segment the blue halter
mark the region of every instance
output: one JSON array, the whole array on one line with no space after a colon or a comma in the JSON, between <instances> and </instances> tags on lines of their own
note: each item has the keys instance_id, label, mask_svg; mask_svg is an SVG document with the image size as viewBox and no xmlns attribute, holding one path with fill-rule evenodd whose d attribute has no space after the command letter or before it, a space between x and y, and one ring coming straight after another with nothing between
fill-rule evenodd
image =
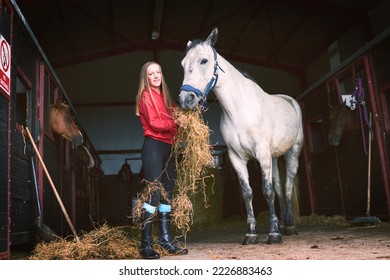
<instances>
[{"instance_id":1,"label":"blue halter","mask_svg":"<svg viewBox=\"0 0 390 280\"><path fill-rule=\"evenodd\" d=\"M197 96L201 97L204 106L207 106L207 97L211 89L213 89L216 84L217 84L218 78L218 69L219 69L223 72L224 72L222 68L219 65L217 61L217 54L216 49L212 48L214 56L215 63L214 66L214 70L213 75L204 92L203 92L196 88L188 84L185 84L180 87L180 91L185 91L190 92L190 91L194 92Z\"/></svg>"}]
</instances>

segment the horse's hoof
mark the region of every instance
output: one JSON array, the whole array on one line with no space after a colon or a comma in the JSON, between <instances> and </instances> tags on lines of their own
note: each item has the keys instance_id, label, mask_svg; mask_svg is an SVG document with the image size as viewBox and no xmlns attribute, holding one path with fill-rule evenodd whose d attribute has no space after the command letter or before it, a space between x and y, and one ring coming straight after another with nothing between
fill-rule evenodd
<instances>
[{"instance_id":1,"label":"horse's hoof","mask_svg":"<svg viewBox=\"0 0 390 280\"><path fill-rule=\"evenodd\" d=\"M244 241L243 240L242 245L248 245L257 244L257 235L255 234L249 234L251 235L246 235Z\"/></svg>"},{"instance_id":2,"label":"horse's hoof","mask_svg":"<svg viewBox=\"0 0 390 280\"><path fill-rule=\"evenodd\" d=\"M287 226L285 229L285 233L283 234L288 235L298 235L298 232L295 226Z\"/></svg>"},{"instance_id":3,"label":"horse's hoof","mask_svg":"<svg viewBox=\"0 0 390 280\"><path fill-rule=\"evenodd\" d=\"M269 237L267 241L267 244L279 244L283 243L282 239L282 235L280 234L269 234Z\"/></svg>"}]
</instances>

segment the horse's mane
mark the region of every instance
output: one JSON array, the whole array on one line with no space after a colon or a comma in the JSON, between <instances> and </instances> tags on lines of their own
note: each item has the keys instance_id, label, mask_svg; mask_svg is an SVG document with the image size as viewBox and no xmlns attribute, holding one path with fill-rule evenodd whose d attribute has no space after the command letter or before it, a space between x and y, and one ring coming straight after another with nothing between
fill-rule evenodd
<instances>
[{"instance_id":1,"label":"horse's mane","mask_svg":"<svg viewBox=\"0 0 390 280\"><path fill-rule=\"evenodd\" d=\"M196 40L191 41L191 43L187 48L185 53L189 53L187 52L192 49L198 45L203 44L203 41L198 39L194 39ZM244 77L249 79L257 84L257 82L254 77L249 74L250 73L244 72L242 71L238 69L238 70Z\"/></svg>"},{"instance_id":2,"label":"horse's mane","mask_svg":"<svg viewBox=\"0 0 390 280\"><path fill-rule=\"evenodd\" d=\"M57 102L51 105L50 107L53 108L60 110L69 110L69 105L68 105L64 102L57 101Z\"/></svg>"},{"instance_id":3,"label":"horse's mane","mask_svg":"<svg viewBox=\"0 0 390 280\"><path fill-rule=\"evenodd\" d=\"M189 46L187 46L186 52L185 50L185 54L191 49L198 45L203 43L203 41L198 39L196 39L192 41L191 42Z\"/></svg>"},{"instance_id":4,"label":"horse's mane","mask_svg":"<svg viewBox=\"0 0 390 280\"><path fill-rule=\"evenodd\" d=\"M55 109L50 111L55 114L57 114L55 113L62 115L67 123L69 123L72 121L73 117L69 109L70 107L69 105L64 102L56 101L58 102L56 102L50 106L50 109Z\"/></svg>"},{"instance_id":5,"label":"horse's mane","mask_svg":"<svg viewBox=\"0 0 390 280\"><path fill-rule=\"evenodd\" d=\"M330 113L330 117L331 119L335 118L339 115L343 113L344 113L348 112L349 108L345 103L340 103L333 107L331 107Z\"/></svg>"},{"instance_id":6,"label":"horse's mane","mask_svg":"<svg viewBox=\"0 0 390 280\"><path fill-rule=\"evenodd\" d=\"M239 70L242 74L244 77L249 79L255 83L257 84L257 82L254 77L249 74L250 73L244 72L243 72Z\"/></svg>"}]
</instances>

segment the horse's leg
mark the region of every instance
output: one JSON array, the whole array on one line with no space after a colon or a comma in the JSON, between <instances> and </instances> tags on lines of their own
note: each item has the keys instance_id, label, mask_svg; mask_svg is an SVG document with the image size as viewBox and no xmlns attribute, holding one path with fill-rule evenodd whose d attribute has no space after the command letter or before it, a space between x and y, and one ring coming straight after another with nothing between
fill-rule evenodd
<instances>
[{"instance_id":1,"label":"horse's leg","mask_svg":"<svg viewBox=\"0 0 390 280\"><path fill-rule=\"evenodd\" d=\"M282 237L279 230L278 224L278 220L276 214L274 202L275 198L275 190L272 183L272 159L270 154L266 153L261 155L258 159L260 163L262 171L262 189L264 197L267 202L269 210L269 236L266 244L271 244L282 243Z\"/></svg>"},{"instance_id":2,"label":"horse's leg","mask_svg":"<svg viewBox=\"0 0 390 280\"><path fill-rule=\"evenodd\" d=\"M280 221L279 228L281 233L285 235L286 223L286 214L285 203L285 199L281 183L279 170L278 165L278 158L274 158L272 161L272 178L274 188L278 197L281 216Z\"/></svg>"},{"instance_id":3,"label":"horse's leg","mask_svg":"<svg viewBox=\"0 0 390 280\"><path fill-rule=\"evenodd\" d=\"M253 244L257 243L256 222L256 218L255 220L254 213L252 203L253 193L252 189L249 184L249 174L247 168L247 162L237 157L234 153L229 151L229 157L238 177L239 181L241 187L242 195L246 209L247 217L247 230L244 241L241 243L244 245Z\"/></svg>"},{"instance_id":4,"label":"horse's leg","mask_svg":"<svg viewBox=\"0 0 390 280\"><path fill-rule=\"evenodd\" d=\"M286 230L285 234L287 235L298 234L295 224L295 221L292 208L292 197L294 185L294 180L298 170L299 160L299 151L297 154L295 147L294 147L285 154L286 168L286 173L285 192L287 208L286 219Z\"/></svg>"}]
</instances>

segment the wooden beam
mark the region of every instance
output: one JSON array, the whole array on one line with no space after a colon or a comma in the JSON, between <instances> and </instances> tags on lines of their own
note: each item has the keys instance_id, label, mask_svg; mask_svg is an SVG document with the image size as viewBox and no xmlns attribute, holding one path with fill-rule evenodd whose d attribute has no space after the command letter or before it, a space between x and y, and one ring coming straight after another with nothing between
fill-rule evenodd
<instances>
[{"instance_id":1,"label":"wooden beam","mask_svg":"<svg viewBox=\"0 0 390 280\"><path fill-rule=\"evenodd\" d=\"M242 31L240 32L241 34L240 38L239 38L231 49L231 53L234 53L240 45L244 40L248 33L249 32L252 30L256 22L256 18L257 18L260 12L264 6L264 2L261 3L261 5L258 1L255 5L257 6L253 11L252 15L251 16L245 25Z\"/></svg>"},{"instance_id":2,"label":"wooden beam","mask_svg":"<svg viewBox=\"0 0 390 280\"><path fill-rule=\"evenodd\" d=\"M151 34L151 38L152 40L156 40L160 38L161 28L162 19L163 15L164 5L165 7L165 1L163 0L156 0L155 5L153 21L153 29Z\"/></svg>"},{"instance_id":3,"label":"wooden beam","mask_svg":"<svg viewBox=\"0 0 390 280\"><path fill-rule=\"evenodd\" d=\"M93 21L100 26L107 30L107 31L121 39L125 42L129 44L132 44L132 42L127 38L122 35L115 30L113 30L111 26L106 24L106 23L93 15L84 9L80 6L79 6L77 1L73 0L67 0L70 2L71 6L77 10L82 14L88 18Z\"/></svg>"},{"instance_id":4,"label":"wooden beam","mask_svg":"<svg viewBox=\"0 0 390 280\"><path fill-rule=\"evenodd\" d=\"M209 32L211 28L212 29L219 25L221 23L232 17L240 12L245 9L249 7L255 3L257 3L257 0L252 0L252 1L245 3L238 8L219 19L208 25L204 26L204 28L195 34L191 34L193 35L189 36L188 39L184 41L186 42L189 40L193 40L194 38L198 38L204 34L201 33L205 32Z\"/></svg>"},{"instance_id":5,"label":"wooden beam","mask_svg":"<svg viewBox=\"0 0 390 280\"><path fill-rule=\"evenodd\" d=\"M106 0L107 10L109 21L109 29L111 40L111 44L114 49L117 47L117 42L115 34L115 30L116 30L115 26L115 22L113 12L113 5L112 0Z\"/></svg>"},{"instance_id":6,"label":"wooden beam","mask_svg":"<svg viewBox=\"0 0 390 280\"><path fill-rule=\"evenodd\" d=\"M285 46L294 36L299 29L303 26L303 24L307 19L310 14L310 11L308 10L306 11L305 11L298 21L293 25L287 33L283 40L281 41L268 58L269 61L273 60L280 52Z\"/></svg>"}]
</instances>

